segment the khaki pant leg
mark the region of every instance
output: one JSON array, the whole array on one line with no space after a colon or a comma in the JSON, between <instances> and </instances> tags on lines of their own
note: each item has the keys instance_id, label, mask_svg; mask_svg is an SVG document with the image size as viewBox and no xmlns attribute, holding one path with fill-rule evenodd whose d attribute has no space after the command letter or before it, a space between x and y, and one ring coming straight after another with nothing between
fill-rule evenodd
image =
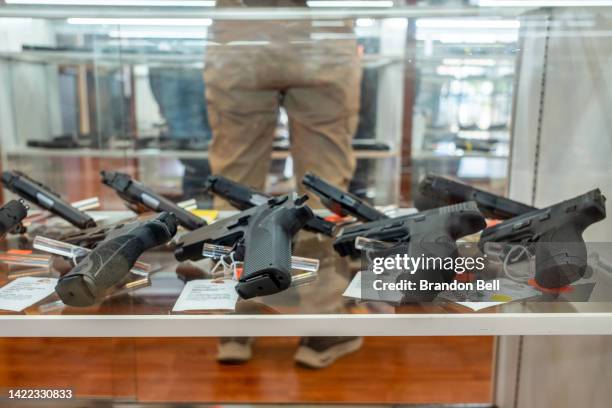
<instances>
[{"instance_id":1,"label":"khaki pant leg","mask_svg":"<svg viewBox=\"0 0 612 408\"><path fill-rule=\"evenodd\" d=\"M333 45L323 50L314 49L302 60L300 77L295 80L300 85L290 87L286 93L284 103L290 119L291 149L298 188L303 194L304 190L301 180L307 171L311 171L339 188L346 189L355 169L355 161L352 149L352 140L358 126L361 74L362 70L353 43ZM307 232L300 232L294 248L296 255L321 259L321 264L317 281L307 286L297 288L301 301L300 310L306 313L339 312L345 308L346 299L341 296L350 281L348 261L334 253L331 238L318 236ZM311 195L310 206L319 207L321 201Z\"/></svg>"},{"instance_id":2,"label":"khaki pant leg","mask_svg":"<svg viewBox=\"0 0 612 408\"><path fill-rule=\"evenodd\" d=\"M217 58L209 57L204 73L208 111L213 137L209 150L209 157L212 173L226 177L234 181L248 185L260 190L264 189L271 158L272 146L276 128L279 103L277 91L258 88L256 79L258 74L246 58L235 55L229 56L222 55Z\"/></svg>"},{"instance_id":3,"label":"khaki pant leg","mask_svg":"<svg viewBox=\"0 0 612 408\"><path fill-rule=\"evenodd\" d=\"M358 124L361 72L361 67L356 57L343 55L322 59L319 66L313 68L316 72L308 72L311 84L290 88L286 93L284 104L287 110L290 122L291 149L299 193L305 193L301 180L306 172L312 172L339 188L346 189L355 170L355 161L351 144ZM310 206L320 207L320 203L317 198L311 196Z\"/></svg>"}]
</instances>

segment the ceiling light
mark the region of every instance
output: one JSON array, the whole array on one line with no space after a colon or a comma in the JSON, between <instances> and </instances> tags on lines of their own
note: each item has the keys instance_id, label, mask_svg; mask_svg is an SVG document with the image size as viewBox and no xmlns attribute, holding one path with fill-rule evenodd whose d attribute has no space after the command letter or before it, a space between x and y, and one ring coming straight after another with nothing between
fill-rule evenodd
<instances>
[{"instance_id":1,"label":"ceiling light","mask_svg":"<svg viewBox=\"0 0 612 408\"><path fill-rule=\"evenodd\" d=\"M109 32L109 37L114 38L120 38L124 39L133 38L141 39L148 38L160 38L183 39L203 39L207 38L207 34L205 31L197 32L173 31L142 30L117 30Z\"/></svg>"},{"instance_id":2,"label":"ceiling light","mask_svg":"<svg viewBox=\"0 0 612 408\"><path fill-rule=\"evenodd\" d=\"M152 18L68 18L66 23L73 25L116 25L139 26L210 26L212 23L212 19L198 18L187 19L175 18L168 19Z\"/></svg>"},{"instance_id":3,"label":"ceiling light","mask_svg":"<svg viewBox=\"0 0 612 408\"><path fill-rule=\"evenodd\" d=\"M355 0L357 1L349 0L311 0L307 1L307 6L314 8L320 7L321 8L388 8L393 7L394 3L390 0L361 0L363 1Z\"/></svg>"},{"instance_id":4,"label":"ceiling light","mask_svg":"<svg viewBox=\"0 0 612 408\"><path fill-rule=\"evenodd\" d=\"M417 28L438 28L442 29L447 28L453 28L470 29L474 28L481 29L516 29L520 28L520 22L517 20L496 20L474 19L463 19L459 18L455 19L427 19L421 18L416 21Z\"/></svg>"},{"instance_id":5,"label":"ceiling light","mask_svg":"<svg viewBox=\"0 0 612 408\"><path fill-rule=\"evenodd\" d=\"M176 1L170 0L5 0L5 4L32 5L57 5L80 6L124 6L165 7L214 7L216 2L215 0L192 0L180 0Z\"/></svg>"},{"instance_id":6,"label":"ceiling light","mask_svg":"<svg viewBox=\"0 0 612 408\"><path fill-rule=\"evenodd\" d=\"M582 7L605 6L612 6L612 1L608 0L479 0L477 4L482 7L558 7Z\"/></svg>"},{"instance_id":7,"label":"ceiling light","mask_svg":"<svg viewBox=\"0 0 612 408\"><path fill-rule=\"evenodd\" d=\"M370 27L374 25L375 24L375 20L370 18L359 18L357 19L356 20L356 26L361 27Z\"/></svg>"}]
</instances>

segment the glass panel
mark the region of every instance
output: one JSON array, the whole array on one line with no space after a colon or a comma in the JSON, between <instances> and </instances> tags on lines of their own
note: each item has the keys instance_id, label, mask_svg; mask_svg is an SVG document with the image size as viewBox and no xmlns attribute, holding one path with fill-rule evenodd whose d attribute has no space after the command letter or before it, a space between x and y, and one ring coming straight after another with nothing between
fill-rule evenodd
<instances>
[{"instance_id":1,"label":"glass panel","mask_svg":"<svg viewBox=\"0 0 612 408\"><path fill-rule=\"evenodd\" d=\"M99 170L108 169L125 172L159 194L176 201L195 199L199 208L228 208L205 191L206 177L215 171L270 195L304 190L299 180L306 171L316 171L328 181L380 207L411 206L420 180L427 174L449 176L503 196L508 189L512 119L524 119L517 93L518 67L538 77L539 62L525 59L525 48L548 17L536 16L537 4L493 7L488 2L442 1L402 5L391 2L301 2L248 4L223 0L216 3L178 5L170 10L161 5L135 5L97 4L75 9L66 5L30 7L11 3L3 9L13 17L2 17L7 40L2 45L3 96L11 110L3 113L3 168L21 170L60 193L68 202L99 196L102 210L125 210L125 204L115 191L100 184ZM592 24L588 16L577 19L579 26ZM15 33L25 30L33 34L16 39ZM315 196L311 206L320 207Z\"/></svg>"},{"instance_id":2,"label":"glass panel","mask_svg":"<svg viewBox=\"0 0 612 408\"><path fill-rule=\"evenodd\" d=\"M306 192L321 224L335 226L333 237L307 230L281 241L292 249L286 268L304 269L282 293L237 301L236 310L174 310L189 282L217 277L218 259L179 262L173 252L176 241L145 252L131 275L121 262L112 270L128 275L89 307L65 306L55 292L20 311L2 311L2 326L13 335L65 335L75 336L145 335L267 335L291 330L290 335L319 334L452 335L513 334L609 334L611 252L605 241L611 236L601 197L578 222L572 214L577 206L557 207L564 228L550 227L556 233L572 225L572 240L582 227L588 244L584 257L569 255L569 244L551 258L567 257L566 267L580 258L579 284L552 288L538 286L535 253L548 254L546 246L529 245L549 235L532 230L553 213L538 213L538 220L521 218L508 229L485 228L487 237L511 229L520 250L495 241L490 256L496 264L481 275L493 278L501 270L508 283L538 294L540 300L495 296L484 310L470 298L405 303L362 297L360 276L369 270L362 258L339 255L334 240L354 227L344 208L321 199L303 186L302 177L311 171L343 191L343 205L362 198L380 218L412 214L421 181L430 174L451 178L504 197L510 195L523 203L522 212L544 207L598 188L610 195L609 74L610 1L464 0L213 0L5 0L0 7L0 150L2 170L19 170L73 204L99 200L100 208L87 208L98 228L82 230L33 205L28 219L0 239L0 288L23 277L57 279L75 267L57 251L74 249L39 238L54 255L51 264L33 245L36 236L90 247L114 234L129 221L143 221L164 198L167 205L189 201L196 215L220 220L277 195ZM158 350L146 340L98 340L81 342L71 359L92 360L103 375L93 379L79 370L68 370L78 396L134 398L138 392L138 368ZM380 251L411 251L419 236L452 230L449 234L435 235L434 244L451 250L457 225L440 221L447 214L442 211L435 226L429 213L416 216L429 227L386 225L384 233L400 231L401 237L358 235L359 248ZM207 190L210 175L220 175L255 190L251 203L229 203ZM220 252L232 251L228 271L235 277L247 270L245 259L236 260L245 243L228 238L204 249L219 258ZM101 184L101 170L125 173L150 191L130 194ZM62 361L52 359L51 371L33 379L8 375L7 387L41 384L61 386ZM247 243L266 255L290 255L263 240L281 234L260 232ZM55 356L70 356L71 348L43 340L32 345ZM4 356L36 354L5 339L0 344ZM480 236L468 235L460 249L480 254ZM278 271L265 264L257 278L269 283ZM212 392L185 396L210 402L220 397L214 386ZM391 399L389 390L378 400L363 399L359 402L416 402ZM169 393L167 388L146 397L160 403ZM492 345L489 339L482 360L492 361ZM4 189L0 196L1 204L17 196ZM461 402L448 397L417 402ZM81 279L83 294L96 285ZM596 294L597 302L583 302L584 294ZM484 393L476 393L478 402L489 402ZM484 228L485 220L480 215L474 225ZM490 378L490 365L478 375ZM181 227L176 240L190 232ZM137 347L146 348L139 361Z\"/></svg>"}]
</instances>

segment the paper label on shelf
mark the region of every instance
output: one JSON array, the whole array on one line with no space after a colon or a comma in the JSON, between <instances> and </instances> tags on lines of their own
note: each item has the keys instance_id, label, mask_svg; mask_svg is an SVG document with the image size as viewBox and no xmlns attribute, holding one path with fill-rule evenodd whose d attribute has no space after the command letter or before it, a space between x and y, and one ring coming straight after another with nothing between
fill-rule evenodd
<instances>
[{"instance_id":1,"label":"paper label on shelf","mask_svg":"<svg viewBox=\"0 0 612 408\"><path fill-rule=\"evenodd\" d=\"M35 304L54 293L54 289L57 283L57 279L53 278L35 277L21 277L0 288L0 309L18 312L23 310L28 307Z\"/></svg>"},{"instance_id":2,"label":"paper label on shelf","mask_svg":"<svg viewBox=\"0 0 612 408\"><path fill-rule=\"evenodd\" d=\"M500 290L488 291L475 291L471 290L467 291L449 291L441 292L438 296L439 298L458 303L462 302L467 303L474 302L497 303L504 303L526 299L537 296L541 293L525 283L516 282L506 278L498 278Z\"/></svg>"},{"instance_id":3,"label":"paper label on shelf","mask_svg":"<svg viewBox=\"0 0 612 408\"><path fill-rule=\"evenodd\" d=\"M456 304L461 305L470 309L474 311L478 311L487 308L503 304L508 302L456 302Z\"/></svg>"},{"instance_id":4,"label":"paper label on shelf","mask_svg":"<svg viewBox=\"0 0 612 408\"><path fill-rule=\"evenodd\" d=\"M515 282L502 278L504 290L492 293L451 291L445 292L441 292L438 297L444 300L461 305L470 309L476 311L510 302L522 300L538 295L540 293L528 285ZM394 298L391 296L376 298L362 297L362 271L357 273L344 292L342 296L369 301L385 301L394 303L402 301L400 297Z\"/></svg>"},{"instance_id":5,"label":"paper label on shelf","mask_svg":"<svg viewBox=\"0 0 612 408\"><path fill-rule=\"evenodd\" d=\"M402 295L400 292L382 291L372 292L374 291L367 291L369 294L364 295L362 291L362 271L358 271L343 294L343 296L351 298L360 299L366 301L380 301L394 303L400 303L402 299Z\"/></svg>"},{"instance_id":6,"label":"paper label on shelf","mask_svg":"<svg viewBox=\"0 0 612 408\"><path fill-rule=\"evenodd\" d=\"M219 281L206 279L204 280L197 280L189 281L184 287L173 308L173 312L204 310L235 310L236 304L238 300L238 294L235 289L237 281L229 280Z\"/></svg>"},{"instance_id":7,"label":"paper label on shelf","mask_svg":"<svg viewBox=\"0 0 612 408\"><path fill-rule=\"evenodd\" d=\"M497 291L449 291L440 293L439 298L445 299L476 311L486 308L506 303L528 299L539 295L540 293L529 285L513 281L506 278L499 279L501 289Z\"/></svg>"},{"instance_id":8,"label":"paper label on shelf","mask_svg":"<svg viewBox=\"0 0 612 408\"><path fill-rule=\"evenodd\" d=\"M361 299L361 271L358 271L344 292L342 296L352 298Z\"/></svg>"}]
</instances>

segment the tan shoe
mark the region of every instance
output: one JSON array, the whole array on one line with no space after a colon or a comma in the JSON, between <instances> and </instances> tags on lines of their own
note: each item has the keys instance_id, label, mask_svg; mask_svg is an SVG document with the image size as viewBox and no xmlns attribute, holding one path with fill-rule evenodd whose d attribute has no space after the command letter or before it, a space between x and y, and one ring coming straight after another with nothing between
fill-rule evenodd
<instances>
[{"instance_id":1,"label":"tan shoe","mask_svg":"<svg viewBox=\"0 0 612 408\"><path fill-rule=\"evenodd\" d=\"M294 357L296 363L312 369L318 369L326 367L330 365L339 358L354 352L360 349L363 343L363 337L311 337L301 339L299 347Z\"/></svg>"},{"instance_id":2,"label":"tan shoe","mask_svg":"<svg viewBox=\"0 0 612 408\"><path fill-rule=\"evenodd\" d=\"M217 361L223 364L241 364L246 362L252 358L252 347L253 339L249 337L231 337L229 338L220 338L218 345Z\"/></svg>"}]
</instances>

